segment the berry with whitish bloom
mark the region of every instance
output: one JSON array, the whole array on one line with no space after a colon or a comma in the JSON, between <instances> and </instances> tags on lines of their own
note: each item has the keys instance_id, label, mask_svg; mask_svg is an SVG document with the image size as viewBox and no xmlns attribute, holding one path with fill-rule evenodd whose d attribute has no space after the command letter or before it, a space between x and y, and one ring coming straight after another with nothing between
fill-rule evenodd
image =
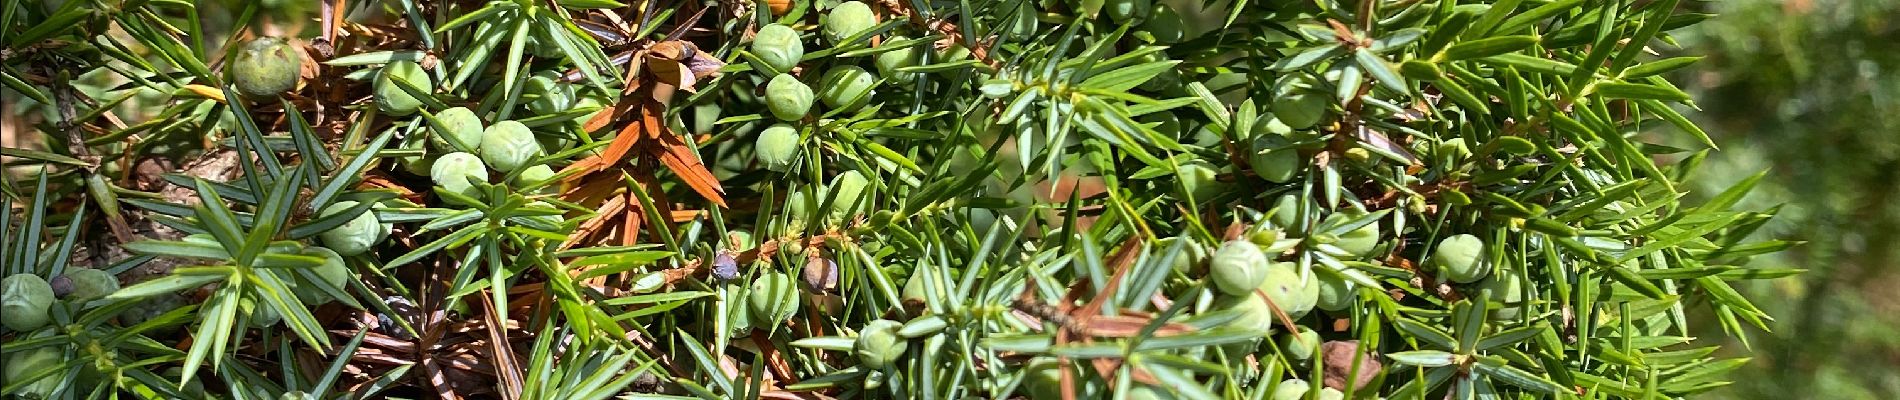
<instances>
[{"instance_id":1,"label":"berry with whitish bloom","mask_svg":"<svg viewBox=\"0 0 1900 400\"><path fill-rule=\"evenodd\" d=\"M804 118L811 109L815 96L811 88L790 74L782 74L772 78L766 89L766 101L769 111L777 118L784 121L797 121Z\"/></svg>"},{"instance_id":2,"label":"berry with whitish bloom","mask_svg":"<svg viewBox=\"0 0 1900 400\"><path fill-rule=\"evenodd\" d=\"M79 303L102 298L115 292L121 287L118 279L109 272L102 270L87 268L71 268L59 277L55 278L56 281L65 280L71 289L65 295L66 299Z\"/></svg>"},{"instance_id":3,"label":"berry with whitish bloom","mask_svg":"<svg viewBox=\"0 0 1900 400\"><path fill-rule=\"evenodd\" d=\"M1329 311L1339 311L1351 306L1355 296L1355 284L1348 280L1325 273L1317 273L1315 277L1319 291L1318 308Z\"/></svg>"},{"instance_id":4,"label":"berry with whitish bloom","mask_svg":"<svg viewBox=\"0 0 1900 400\"><path fill-rule=\"evenodd\" d=\"M1259 289L1264 292L1272 303L1293 318L1300 318L1310 311L1318 302L1319 286L1315 279L1302 279L1296 265L1290 262L1280 262L1268 267L1268 271Z\"/></svg>"},{"instance_id":5,"label":"berry with whitish bloom","mask_svg":"<svg viewBox=\"0 0 1900 400\"><path fill-rule=\"evenodd\" d=\"M823 30L828 40L834 45L840 44L853 36L870 29L879 23L877 15L865 3L858 1L848 1L839 4L828 12L823 22Z\"/></svg>"},{"instance_id":6,"label":"berry with whitish bloom","mask_svg":"<svg viewBox=\"0 0 1900 400\"><path fill-rule=\"evenodd\" d=\"M484 130L484 123L473 111L465 107L453 107L434 114L435 121L440 123L440 130L431 125L432 134L428 140L435 149L447 151L473 151L481 147Z\"/></svg>"},{"instance_id":7,"label":"berry with whitish bloom","mask_svg":"<svg viewBox=\"0 0 1900 400\"><path fill-rule=\"evenodd\" d=\"M325 262L311 270L324 284L345 293L349 290L347 284L348 280L352 278L352 274L341 255L331 249L320 247L309 247L302 251L303 255L322 258ZM306 304L323 304L333 299L323 289L316 287L317 283L305 280L300 273L296 280L297 284L291 288L300 301Z\"/></svg>"},{"instance_id":8,"label":"berry with whitish bloom","mask_svg":"<svg viewBox=\"0 0 1900 400\"><path fill-rule=\"evenodd\" d=\"M790 72L804 55L805 51L798 32L786 25L773 23L759 29L750 46L750 51L760 62L754 64L754 68L769 76Z\"/></svg>"},{"instance_id":9,"label":"berry with whitish bloom","mask_svg":"<svg viewBox=\"0 0 1900 400\"><path fill-rule=\"evenodd\" d=\"M895 50L886 51L875 55L873 60L879 75L883 76L894 82L911 82L917 74L913 72L902 72L897 69L917 65L921 58L926 45L914 45ZM885 39L883 46L889 46L894 43L911 39L900 35L895 35Z\"/></svg>"},{"instance_id":10,"label":"berry with whitish bloom","mask_svg":"<svg viewBox=\"0 0 1900 400\"><path fill-rule=\"evenodd\" d=\"M228 67L233 82L239 91L247 96L266 97L275 96L295 89L301 77L303 54L285 39L276 37L262 37L247 42L236 52L235 57Z\"/></svg>"},{"instance_id":11,"label":"berry with whitish bloom","mask_svg":"<svg viewBox=\"0 0 1900 400\"><path fill-rule=\"evenodd\" d=\"M388 236L389 228L378 220L373 212L365 211L346 222L320 234L318 239L329 249L342 256L350 256L362 254ZM357 205L359 202L346 200L334 203L323 209L320 215L329 216L344 212Z\"/></svg>"},{"instance_id":12,"label":"berry with whitish bloom","mask_svg":"<svg viewBox=\"0 0 1900 400\"><path fill-rule=\"evenodd\" d=\"M488 173L486 165L475 155L464 152L454 152L442 156L435 161L431 169L431 178L436 185L448 191L465 195L474 198L479 198L480 192L473 182L487 182Z\"/></svg>"},{"instance_id":13,"label":"berry with whitish bloom","mask_svg":"<svg viewBox=\"0 0 1900 400\"><path fill-rule=\"evenodd\" d=\"M836 289L840 278L840 271L836 262L828 258L808 258L801 272L805 290L816 293L824 293Z\"/></svg>"},{"instance_id":14,"label":"berry with whitish bloom","mask_svg":"<svg viewBox=\"0 0 1900 400\"><path fill-rule=\"evenodd\" d=\"M9 276L0 282L0 312L0 323L15 331L22 332L33 330L45 325L50 321L49 310L56 297L49 283L39 276L28 273L22 273Z\"/></svg>"},{"instance_id":15,"label":"berry with whitish bloom","mask_svg":"<svg viewBox=\"0 0 1900 400\"><path fill-rule=\"evenodd\" d=\"M1327 100L1324 95L1307 93L1295 90L1276 97L1272 103L1271 110L1274 116L1288 126L1294 129L1305 129L1313 127L1324 117L1327 110Z\"/></svg>"},{"instance_id":16,"label":"berry with whitish bloom","mask_svg":"<svg viewBox=\"0 0 1900 400\"><path fill-rule=\"evenodd\" d=\"M558 173L546 164L538 164L524 168L521 173L516 176L515 183L523 186L540 184L553 178Z\"/></svg>"},{"instance_id":17,"label":"berry with whitish bloom","mask_svg":"<svg viewBox=\"0 0 1900 400\"><path fill-rule=\"evenodd\" d=\"M1468 234L1459 234L1442 239L1434 250L1431 262L1439 271L1439 276L1444 279L1459 283L1472 283L1484 278L1489 272L1489 265L1481 259L1485 249L1485 243L1476 236Z\"/></svg>"},{"instance_id":18,"label":"berry with whitish bloom","mask_svg":"<svg viewBox=\"0 0 1900 400\"><path fill-rule=\"evenodd\" d=\"M896 334L903 325L895 321L880 319L868 322L860 332L854 344L854 352L858 357L861 365L869 369L882 369L890 366L903 356L907 348L907 341Z\"/></svg>"},{"instance_id":19,"label":"berry with whitish bloom","mask_svg":"<svg viewBox=\"0 0 1900 400\"><path fill-rule=\"evenodd\" d=\"M735 279L738 275L738 266L736 261L728 251L720 250L717 254L714 261L711 276L721 281Z\"/></svg>"},{"instance_id":20,"label":"berry with whitish bloom","mask_svg":"<svg viewBox=\"0 0 1900 400\"><path fill-rule=\"evenodd\" d=\"M1231 295L1250 295L1268 276L1268 259L1258 246L1245 240L1236 240L1225 243L1213 253L1208 276L1214 287L1223 293Z\"/></svg>"},{"instance_id":21,"label":"berry with whitish bloom","mask_svg":"<svg viewBox=\"0 0 1900 400\"><path fill-rule=\"evenodd\" d=\"M834 67L827 71L821 80L819 98L829 107L833 109L853 110L862 106L867 103L877 82L877 76L857 66L846 65Z\"/></svg>"},{"instance_id":22,"label":"berry with whitish bloom","mask_svg":"<svg viewBox=\"0 0 1900 400\"><path fill-rule=\"evenodd\" d=\"M786 273L773 271L762 274L752 282L747 298L754 321L772 321L773 326L778 326L796 314L799 308L798 290L793 278Z\"/></svg>"},{"instance_id":23,"label":"berry with whitish bloom","mask_svg":"<svg viewBox=\"0 0 1900 400\"><path fill-rule=\"evenodd\" d=\"M785 171L791 164L798 153L799 147L800 135L794 128L787 124L780 123L764 129L755 142L754 154L759 163L768 169L774 171Z\"/></svg>"},{"instance_id":24,"label":"berry with whitish bloom","mask_svg":"<svg viewBox=\"0 0 1900 400\"><path fill-rule=\"evenodd\" d=\"M1300 379L1288 379L1279 383L1275 388L1272 398L1274 400L1302 400L1311 387L1308 382Z\"/></svg>"},{"instance_id":25,"label":"berry with whitish bloom","mask_svg":"<svg viewBox=\"0 0 1900 400\"><path fill-rule=\"evenodd\" d=\"M1303 327L1292 327L1291 331L1281 337L1280 342L1281 350L1288 356L1295 360L1302 361L1309 360L1319 349L1321 339L1317 331Z\"/></svg>"},{"instance_id":26,"label":"berry with whitish bloom","mask_svg":"<svg viewBox=\"0 0 1900 400\"><path fill-rule=\"evenodd\" d=\"M484 131L481 141L481 158L487 166L504 173L511 172L532 161L543 152L534 134L525 125L513 120L499 122Z\"/></svg>"},{"instance_id":27,"label":"berry with whitish bloom","mask_svg":"<svg viewBox=\"0 0 1900 400\"><path fill-rule=\"evenodd\" d=\"M434 83L424 69L416 62L399 60L388 63L377 73L373 89L378 109L387 115L404 116L415 113L422 105L422 101L395 83L396 78L406 82L418 89L429 92L434 87Z\"/></svg>"}]
</instances>

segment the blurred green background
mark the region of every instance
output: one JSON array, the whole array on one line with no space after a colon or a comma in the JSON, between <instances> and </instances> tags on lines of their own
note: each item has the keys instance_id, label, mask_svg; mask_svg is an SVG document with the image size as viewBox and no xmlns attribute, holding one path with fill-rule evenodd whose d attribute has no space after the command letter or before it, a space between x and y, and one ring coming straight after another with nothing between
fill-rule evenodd
<instances>
[{"instance_id":1,"label":"blurred green background","mask_svg":"<svg viewBox=\"0 0 1900 400\"><path fill-rule=\"evenodd\" d=\"M1704 60L1676 75L1673 80L1696 95L1701 112L1689 113L1724 146L1701 168L1698 194L1711 195L1730 184L1767 169L1768 175L1747 201L1750 209L1783 206L1780 216L1761 234L1808 241L1790 252L1756 259L1752 266L1807 268L1809 272L1795 279L1756 282L1745 288L1760 307L1776 317L1771 332L1755 332L1748 339L1756 360L1732 376L1736 384L1711 394L1711 398L1768 399L1900 399L1900 261L1900 161L1900 0L1730 0L1684 4L1689 9L1718 15L1706 23L1676 33L1682 47L1664 52L1707 56ZM1711 319L1698 328L1719 337L1719 328Z\"/></svg>"}]
</instances>

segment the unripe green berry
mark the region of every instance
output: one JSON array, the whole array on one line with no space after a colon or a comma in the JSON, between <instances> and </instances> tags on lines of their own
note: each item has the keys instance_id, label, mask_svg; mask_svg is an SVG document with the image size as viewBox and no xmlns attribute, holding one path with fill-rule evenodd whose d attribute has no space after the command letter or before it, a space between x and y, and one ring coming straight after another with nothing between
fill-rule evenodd
<instances>
[{"instance_id":1,"label":"unripe green berry","mask_svg":"<svg viewBox=\"0 0 1900 400\"><path fill-rule=\"evenodd\" d=\"M865 3L858 1L848 1L839 4L830 10L823 22L823 29L827 39L834 45L840 44L849 38L870 29L879 23L878 17Z\"/></svg>"},{"instance_id":2,"label":"unripe green berry","mask_svg":"<svg viewBox=\"0 0 1900 400\"><path fill-rule=\"evenodd\" d=\"M481 146L484 132L484 123L473 111L465 107L453 107L434 114L435 120L441 124L443 129L433 129L429 142L436 149L446 151L476 150Z\"/></svg>"},{"instance_id":3,"label":"unripe green berry","mask_svg":"<svg viewBox=\"0 0 1900 400\"><path fill-rule=\"evenodd\" d=\"M1288 126L1294 129L1305 129L1313 127L1323 118L1327 109L1327 100L1324 95L1307 93L1299 91L1293 91L1274 98L1271 109L1274 116Z\"/></svg>"},{"instance_id":4,"label":"unripe green berry","mask_svg":"<svg viewBox=\"0 0 1900 400\"><path fill-rule=\"evenodd\" d=\"M1199 244L1192 241L1189 241L1182 246L1182 252L1175 257L1171 264L1172 269L1185 273L1192 273L1195 267L1205 262L1208 255L1206 249ZM1178 237L1170 237L1157 240L1153 247L1159 257L1164 252L1173 247L1174 243L1183 240Z\"/></svg>"},{"instance_id":5,"label":"unripe green berry","mask_svg":"<svg viewBox=\"0 0 1900 400\"><path fill-rule=\"evenodd\" d=\"M1264 333L1272 331L1276 318L1271 307L1262 296L1252 293L1248 293L1243 295L1239 295L1221 298L1216 304L1216 309L1231 310L1238 310L1240 315L1228 324L1245 330Z\"/></svg>"},{"instance_id":6,"label":"unripe green berry","mask_svg":"<svg viewBox=\"0 0 1900 400\"><path fill-rule=\"evenodd\" d=\"M1317 307L1323 310L1332 311L1339 311L1351 306L1356 294L1353 283L1343 278L1324 273L1317 273L1315 277L1319 292L1319 297Z\"/></svg>"},{"instance_id":7,"label":"unripe green berry","mask_svg":"<svg viewBox=\"0 0 1900 400\"><path fill-rule=\"evenodd\" d=\"M1294 327L1285 335L1281 336L1279 343L1284 354L1295 360L1303 362L1309 360L1319 349L1321 337L1317 331L1302 327Z\"/></svg>"},{"instance_id":8,"label":"unripe green berry","mask_svg":"<svg viewBox=\"0 0 1900 400\"><path fill-rule=\"evenodd\" d=\"M861 365L868 369L883 369L890 366L902 357L908 346L906 340L896 334L903 325L895 321L879 319L869 322L859 333L854 345L854 352L858 357Z\"/></svg>"},{"instance_id":9,"label":"unripe green berry","mask_svg":"<svg viewBox=\"0 0 1900 400\"><path fill-rule=\"evenodd\" d=\"M857 66L845 65L834 67L827 71L821 80L819 98L829 107L833 109L854 110L867 103L877 82L877 76Z\"/></svg>"},{"instance_id":10,"label":"unripe green berry","mask_svg":"<svg viewBox=\"0 0 1900 400\"><path fill-rule=\"evenodd\" d=\"M442 156L435 161L431 169L431 177L434 183L447 191L459 193L470 197L479 198L479 189L471 182L487 182L488 171L484 163L475 155L464 152L453 152ZM338 251L346 255L350 254Z\"/></svg>"},{"instance_id":11,"label":"unripe green berry","mask_svg":"<svg viewBox=\"0 0 1900 400\"><path fill-rule=\"evenodd\" d=\"M60 346L44 346L17 352L7 355L4 370L4 386L13 386L24 382L27 378L59 365L66 360L61 359L62 354ZM54 373L26 384L10 394L17 395L23 398L48 398L59 385L65 373Z\"/></svg>"},{"instance_id":12,"label":"unripe green berry","mask_svg":"<svg viewBox=\"0 0 1900 400\"><path fill-rule=\"evenodd\" d=\"M551 71L545 71L530 78L526 86L526 93L533 95L526 105L531 112L541 115L558 113L573 108L576 100L579 96L575 85L559 81L559 74Z\"/></svg>"},{"instance_id":13,"label":"unripe green berry","mask_svg":"<svg viewBox=\"0 0 1900 400\"><path fill-rule=\"evenodd\" d=\"M1270 218L1271 222L1282 229L1299 230L1303 228L1305 220L1303 212L1312 209L1309 202L1303 211L1301 198L1293 194L1286 194L1280 196L1276 201Z\"/></svg>"},{"instance_id":14,"label":"unripe green berry","mask_svg":"<svg viewBox=\"0 0 1900 400\"><path fill-rule=\"evenodd\" d=\"M1266 134L1256 136L1252 142L1252 152L1249 158L1249 165L1257 175L1266 180L1277 183L1285 183L1291 181L1303 168L1304 161L1292 143L1279 135Z\"/></svg>"},{"instance_id":15,"label":"unripe green berry","mask_svg":"<svg viewBox=\"0 0 1900 400\"><path fill-rule=\"evenodd\" d=\"M1271 114L1265 114L1258 117L1253 125L1252 134L1257 136L1262 135L1276 135L1285 137L1289 142L1298 139L1304 140L1309 138L1302 135L1297 135L1296 131L1278 118Z\"/></svg>"},{"instance_id":16,"label":"unripe green berry","mask_svg":"<svg viewBox=\"0 0 1900 400\"><path fill-rule=\"evenodd\" d=\"M390 230L376 218L373 212L366 211L345 223L320 234L318 239L327 247L340 255L347 256L362 254L388 236ZM334 203L322 210L320 215L327 216L341 213L355 206L358 202L345 200Z\"/></svg>"},{"instance_id":17,"label":"unripe green berry","mask_svg":"<svg viewBox=\"0 0 1900 400\"><path fill-rule=\"evenodd\" d=\"M524 186L541 184L553 178L558 173L546 164L538 164L524 168L522 172L515 177L515 184Z\"/></svg>"},{"instance_id":18,"label":"unripe green berry","mask_svg":"<svg viewBox=\"0 0 1900 400\"><path fill-rule=\"evenodd\" d=\"M868 180L862 174L855 170L849 170L834 177L830 186L835 195L830 212L833 223L841 223L851 216L862 210L870 207L870 199L864 198L864 190L869 184Z\"/></svg>"},{"instance_id":19,"label":"unripe green berry","mask_svg":"<svg viewBox=\"0 0 1900 400\"><path fill-rule=\"evenodd\" d=\"M1005 32L1012 38L1026 38L1036 34L1040 22L1036 15L1037 11L1031 2L1024 2L1018 10L1010 15L1005 28ZM1134 1L1147 1L1145 0L1131 0Z\"/></svg>"},{"instance_id":20,"label":"unripe green berry","mask_svg":"<svg viewBox=\"0 0 1900 400\"><path fill-rule=\"evenodd\" d=\"M481 141L481 158L486 165L502 173L511 172L532 161L543 152L534 134L525 125L513 120L499 122L484 131Z\"/></svg>"},{"instance_id":21,"label":"unripe green berry","mask_svg":"<svg viewBox=\"0 0 1900 400\"><path fill-rule=\"evenodd\" d=\"M1468 283L1475 282L1485 277L1489 271L1489 265L1481 259L1486 245L1476 236L1468 234L1459 234L1442 239L1434 251L1431 263L1439 269L1440 278L1459 283Z\"/></svg>"},{"instance_id":22,"label":"unripe green berry","mask_svg":"<svg viewBox=\"0 0 1900 400\"><path fill-rule=\"evenodd\" d=\"M882 52L875 55L873 60L879 75L883 76L894 82L902 82L907 83L913 81L917 73L897 71L901 68L916 65L921 59L925 46L911 46L900 49ZM893 35L884 41L884 46L888 46L893 42L909 40L909 37Z\"/></svg>"},{"instance_id":23,"label":"unripe green berry","mask_svg":"<svg viewBox=\"0 0 1900 400\"><path fill-rule=\"evenodd\" d=\"M424 69L416 62L399 60L388 63L378 72L373 89L378 108L385 114L397 116L411 115L421 108L423 102L393 82L397 78L426 91L434 88L434 83Z\"/></svg>"},{"instance_id":24,"label":"unripe green berry","mask_svg":"<svg viewBox=\"0 0 1900 400\"><path fill-rule=\"evenodd\" d=\"M249 317L249 322L252 327L259 328L264 328L276 325L282 321L282 316L276 309L265 302L256 300L247 297L240 299L239 304L240 310L246 312Z\"/></svg>"},{"instance_id":25,"label":"unripe green berry","mask_svg":"<svg viewBox=\"0 0 1900 400\"><path fill-rule=\"evenodd\" d=\"M1315 279L1302 280L1296 264L1288 262L1281 262L1270 266L1259 289L1266 294L1269 300L1292 318L1300 318L1310 311L1318 302L1319 286Z\"/></svg>"},{"instance_id":26,"label":"unripe green berry","mask_svg":"<svg viewBox=\"0 0 1900 400\"><path fill-rule=\"evenodd\" d=\"M1153 35L1157 43L1164 44L1171 44L1181 42L1187 35L1187 26L1185 20L1169 6L1161 4L1157 4L1152 6L1149 16L1142 25L1143 29Z\"/></svg>"},{"instance_id":27,"label":"unripe green berry","mask_svg":"<svg viewBox=\"0 0 1900 400\"><path fill-rule=\"evenodd\" d=\"M1436 146L1435 152L1444 162L1453 163L1460 161L1471 155L1471 151L1464 137L1450 138Z\"/></svg>"},{"instance_id":28,"label":"unripe green berry","mask_svg":"<svg viewBox=\"0 0 1900 400\"><path fill-rule=\"evenodd\" d=\"M1317 400L1344 400L1345 397L1344 393L1336 389L1329 387L1321 389Z\"/></svg>"},{"instance_id":29,"label":"unripe green berry","mask_svg":"<svg viewBox=\"0 0 1900 400\"><path fill-rule=\"evenodd\" d=\"M1171 400L1178 398L1167 390L1148 385L1141 384L1137 384L1128 392L1125 398L1128 400Z\"/></svg>"},{"instance_id":30,"label":"unripe green berry","mask_svg":"<svg viewBox=\"0 0 1900 400\"><path fill-rule=\"evenodd\" d=\"M799 308L798 290L793 278L786 273L773 271L762 274L752 282L747 298L754 321L772 321L775 327L781 322L789 319L796 314Z\"/></svg>"},{"instance_id":31,"label":"unripe green berry","mask_svg":"<svg viewBox=\"0 0 1900 400\"><path fill-rule=\"evenodd\" d=\"M902 290L902 299L906 301L913 301L921 303L926 301L930 290L925 279L926 274L934 273L928 266L919 266L907 279Z\"/></svg>"},{"instance_id":32,"label":"unripe green berry","mask_svg":"<svg viewBox=\"0 0 1900 400\"><path fill-rule=\"evenodd\" d=\"M261 37L247 42L237 51L233 60L228 67L233 82L239 91L247 96L262 97L270 97L294 90L300 79L303 54L283 38L273 37Z\"/></svg>"},{"instance_id":33,"label":"unripe green berry","mask_svg":"<svg viewBox=\"0 0 1900 400\"><path fill-rule=\"evenodd\" d=\"M1178 178L1183 190L1197 202L1204 202L1215 197L1221 192L1222 186L1216 177L1217 172L1214 166L1206 161L1195 160L1179 165L1178 170Z\"/></svg>"},{"instance_id":34,"label":"unripe green berry","mask_svg":"<svg viewBox=\"0 0 1900 400\"><path fill-rule=\"evenodd\" d=\"M785 25L773 23L759 29L750 46L750 51L761 63L754 64L754 68L769 76L790 72L798 63L806 51L797 31Z\"/></svg>"},{"instance_id":35,"label":"unripe green berry","mask_svg":"<svg viewBox=\"0 0 1900 400\"><path fill-rule=\"evenodd\" d=\"M1490 297L1491 301L1502 303L1501 307L1490 309L1491 320L1512 321L1519 319L1526 303L1528 293L1525 288L1521 274L1512 268L1499 268L1482 281L1480 288L1491 292Z\"/></svg>"},{"instance_id":36,"label":"unripe green berry","mask_svg":"<svg viewBox=\"0 0 1900 400\"><path fill-rule=\"evenodd\" d=\"M1379 224L1375 221L1339 235L1332 244L1349 254L1364 257L1370 257L1379 243L1380 235ZM1353 217L1356 212L1348 211L1331 214L1327 216L1328 223L1340 223Z\"/></svg>"},{"instance_id":37,"label":"unripe green berry","mask_svg":"<svg viewBox=\"0 0 1900 400\"><path fill-rule=\"evenodd\" d=\"M50 321L49 310L56 297L49 283L39 276L27 272L9 276L0 282L0 312L0 323L17 332L25 332L44 326Z\"/></svg>"},{"instance_id":38,"label":"unripe green berry","mask_svg":"<svg viewBox=\"0 0 1900 400\"><path fill-rule=\"evenodd\" d=\"M1310 384L1306 381L1299 379L1288 379L1279 383L1275 388L1272 398L1274 400L1304 400L1306 394L1310 389Z\"/></svg>"},{"instance_id":39,"label":"unripe green berry","mask_svg":"<svg viewBox=\"0 0 1900 400\"><path fill-rule=\"evenodd\" d=\"M787 124L779 123L767 128L761 132L755 143L754 154L757 161L769 170L784 172L791 164L798 154L801 137L795 129Z\"/></svg>"},{"instance_id":40,"label":"unripe green berry","mask_svg":"<svg viewBox=\"0 0 1900 400\"><path fill-rule=\"evenodd\" d=\"M1104 5L1102 12L1106 14L1111 19L1116 22L1140 21L1146 18L1150 9L1153 5L1150 0L1108 0Z\"/></svg>"},{"instance_id":41,"label":"unripe green berry","mask_svg":"<svg viewBox=\"0 0 1900 400\"><path fill-rule=\"evenodd\" d=\"M282 394L278 400L312 400L311 396L305 392L293 390Z\"/></svg>"},{"instance_id":42,"label":"unripe green berry","mask_svg":"<svg viewBox=\"0 0 1900 400\"><path fill-rule=\"evenodd\" d=\"M427 144L435 137L431 134L429 139L425 139L423 135L411 134L404 137L398 148L420 152L416 155L398 157L397 161L404 170L412 174L426 176L433 161L429 154L430 150Z\"/></svg>"},{"instance_id":43,"label":"unripe green berry","mask_svg":"<svg viewBox=\"0 0 1900 400\"><path fill-rule=\"evenodd\" d=\"M302 251L303 255L318 257L324 259L324 263L310 270L326 284L331 287L347 291L347 282L352 277L350 271L341 255L331 249L322 247L309 247ZM300 273L297 279L297 285L293 286L293 291L300 301L305 304L321 304L329 301L333 298L316 286L316 283L305 281Z\"/></svg>"},{"instance_id":44,"label":"unripe green berry","mask_svg":"<svg viewBox=\"0 0 1900 400\"><path fill-rule=\"evenodd\" d=\"M1236 296L1249 295L1267 278L1268 259L1258 246L1250 242L1242 240L1225 242L1212 256L1208 275L1214 287L1223 293Z\"/></svg>"},{"instance_id":45,"label":"unripe green berry","mask_svg":"<svg viewBox=\"0 0 1900 400\"><path fill-rule=\"evenodd\" d=\"M1050 356L1042 356L1030 360L1023 369L1024 378L1019 393L1026 392L1026 399L1062 399L1061 367L1063 363ZM1104 398L1102 392L1104 388L1086 379L1076 379L1074 390L1077 399L1089 399ZM1070 364L1071 371L1078 371L1076 364Z\"/></svg>"},{"instance_id":46,"label":"unripe green berry","mask_svg":"<svg viewBox=\"0 0 1900 400\"><path fill-rule=\"evenodd\" d=\"M71 301L82 304L88 301L102 298L115 292L121 287L118 279L109 272L102 270L87 268L73 268L67 270L63 277L71 283L73 289L65 296Z\"/></svg>"},{"instance_id":47,"label":"unripe green berry","mask_svg":"<svg viewBox=\"0 0 1900 400\"><path fill-rule=\"evenodd\" d=\"M804 118L810 110L815 96L810 87L789 74L781 74L772 78L766 89L766 100L768 108L774 116L783 121L797 121Z\"/></svg>"},{"instance_id":48,"label":"unripe green berry","mask_svg":"<svg viewBox=\"0 0 1900 400\"><path fill-rule=\"evenodd\" d=\"M565 220L563 214L553 214L549 215L535 215L522 217L542 224L557 227L561 226ZM525 208L548 209L553 209L557 210L561 209L546 201L536 200L526 204Z\"/></svg>"}]
</instances>

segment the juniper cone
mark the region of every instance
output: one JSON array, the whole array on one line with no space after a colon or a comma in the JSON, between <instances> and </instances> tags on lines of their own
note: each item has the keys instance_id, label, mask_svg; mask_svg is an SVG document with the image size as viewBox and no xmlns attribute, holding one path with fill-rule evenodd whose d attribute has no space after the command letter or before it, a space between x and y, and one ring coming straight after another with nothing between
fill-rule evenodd
<instances>
[{"instance_id":1,"label":"juniper cone","mask_svg":"<svg viewBox=\"0 0 1900 400\"><path fill-rule=\"evenodd\" d=\"M376 106L384 113L394 116L405 116L415 113L422 105L422 101L408 90L401 86L397 82L405 82L409 85L426 91L434 86L429 74L417 63L410 61L393 61L385 65L376 72L374 87Z\"/></svg>"},{"instance_id":2,"label":"juniper cone","mask_svg":"<svg viewBox=\"0 0 1900 400\"><path fill-rule=\"evenodd\" d=\"M266 97L275 96L295 89L300 81L303 61L303 54L284 38L274 37L263 37L248 41L236 51L235 57L229 66L230 76L239 91L248 96Z\"/></svg>"},{"instance_id":3,"label":"juniper cone","mask_svg":"<svg viewBox=\"0 0 1900 400\"><path fill-rule=\"evenodd\" d=\"M1752 186L1795 174L1756 154L1790 146L1738 143L1721 135L1752 123L1702 112L1734 103L1851 114L1869 104L1803 95L1690 97L1732 76L1701 65L1730 59L1679 48L1716 7L1671 1L1589 2L1051 0L993 3L886 1L643 2L598 1L406 1L339 7L101 0L0 6L0 77L12 112L0 220L0 344L8 357L4 396L36 398L338 398L537 398L1342 399L1539 398L1643 399L1726 398L1728 382L1790 382L1728 371L1792 363L1832 384L1844 382L1809 355L1750 365L1749 346L1787 339L1828 343L1826 313L1797 314L1753 288L1802 271L1761 262L1813 235L1878 242L1876 211L1856 211L1869 230L1832 237L1774 218L1776 204L1810 200ZM1881 89L1879 51L1837 51L1850 62L1758 63L1762 69L1798 65L1839 81ZM1863 138L1828 154L1878 152L1883 141ZM1811 82L1750 70L1751 83ZM1884 160L1854 160L1854 171L1880 171ZM1760 180L1724 173L1769 170Z\"/></svg>"}]
</instances>

